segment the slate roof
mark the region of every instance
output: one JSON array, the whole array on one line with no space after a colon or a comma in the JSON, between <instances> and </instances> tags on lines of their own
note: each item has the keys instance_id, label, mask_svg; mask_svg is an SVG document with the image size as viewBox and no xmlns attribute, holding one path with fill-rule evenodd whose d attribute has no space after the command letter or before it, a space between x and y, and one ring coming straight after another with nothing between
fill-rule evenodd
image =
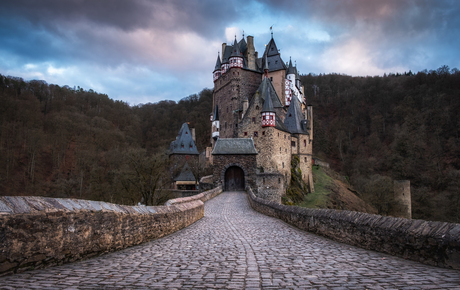
<instances>
[{"instance_id":1,"label":"slate roof","mask_svg":"<svg viewBox=\"0 0 460 290\"><path fill-rule=\"evenodd\" d=\"M279 53L275 42L273 38L272 38L269 43L266 47L265 51L261 60L259 61L262 67L265 67L266 62L268 61L269 72L280 70L285 70L287 69L285 64L281 58L280 53ZM264 58L267 57L267 60Z\"/></svg>"},{"instance_id":2,"label":"slate roof","mask_svg":"<svg viewBox=\"0 0 460 290\"><path fill-rule=\"evenodd\" d=\"M220 56L218 55L216 63L215 70L213 71L220 70L221 70L221 65L222 65L221 63Z\"/></svg>"},{"instance_id":3,"label":"slate roof","mask_svg":"<svg viewBox=\"0 0 460 290\"><path fill-rule=\"evenodd\" d=\"M174 180L175 181L196 181L196 179L192 172L190 167L188 163L186 162L180 173Z\"/></svg>"},{"instance_id":4,"label":"slate roof","mask_svg":"<svg viewBox=\"0 0 460 290\"><path fill-rule=\"evenodd\" d=\"M258 154L255 148L254 143L252 138L218 138L214 148L211 155L228 155L232 154L239 155L254 155Z\"/></svg>"},{"instance_id":5,"label":"slate roof","mask_svg":"<svg viewBox=\"0 0 460 290\"><path fill-rule=\"evenodd\" d=\"M267 96L267 95L271 96L271 100L273 108L284 108L279 98L276 93L276 92L271 82L268 78L264 78L259 87L257 91L261 97L264 102ZM269 87L270 87L269 94L267 94L268 88Z\"/></svg>"},{"instance_id":6,"label":"slate roof","mask_svg":"<svg viewBox=\"0 0 460 290\"><path fill-rule=\"evenodd\" d=\"M176 140L172 141L170 145L169 152L170 155L174 154L195 155L199 155L199 153L193 140L192 135L187 123L184 123L181 128L176 138Z\"/></svg>"},{"instance_id":7,"label":"slate roof","mask_svg":"<svg viewBox=\"0 0 460 290\"><path fill-rule=\"evenodd\" d=\"M222 52L223 55L222 60L222 64L230 62L229 61L229 57L231 56L232 50L232 46L228 45L224 48L226 49Z\"/></svg>"},{"instance_id":8,"label":"slate roof","mask_svg":"<svg viewBox=\"0 0 460 290\"><path fill-rule=\"evenodd\" d=\"M309 133L303 129L302 123L303 117L299 100L296 96L293 96L287 112L286 118L285 119L284 124L288 130L292 133L306 134Z\"/></svg>"},{"instance_id":9,"label":"slate roof","mask_svg":"<svg viewBox=\"0 0 460 290\"><path fill-rule=\"evenodd\" d=\"M263 106L262 111L263 112L275 112L274 108L273 107L272 98L268 96L272 95L271 94L271 88L269 85L267 88L266 95Z\"/></svg>"},{"instance_id":10,"label":"slate roof","mask_svg":"<svg viewBox=\"0 0 460 290\"><path fill-rule=\"evenodd\" d=\"M242 57L242 52L241 54L240 48L236 40L236 39L235 37L234 43L232 47L232 50L231 57Z\"/></svg>"},{"instance_id":11,"label":"slate roof","mask_svg":"<svg viewBox=\"0 0 460 290\"><path fill-rule=\"evenodd\" d=\"M290 59L288 68L286 74L286 75L291 74L296 74L296 71L293 65L292 64L292 60Z\"/></svg>"}]
</instances>

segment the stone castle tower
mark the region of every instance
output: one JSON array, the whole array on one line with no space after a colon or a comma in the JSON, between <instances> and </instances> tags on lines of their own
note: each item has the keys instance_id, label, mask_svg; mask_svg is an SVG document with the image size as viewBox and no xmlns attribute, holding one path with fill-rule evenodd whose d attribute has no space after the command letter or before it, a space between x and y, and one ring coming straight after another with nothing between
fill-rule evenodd
<instances>
[{"instance_id":1,"label":"stone castle tower","mask_svg":"<svg viewBox=\"0 0 460 290\"><path fill-rule=\"evenodd\" d=\"M222 186L226 190L242 190L249 185L259 197L280 202L291 179L291 158L296 155L300 161L296 171L300 169L303 179L308 186L309 191L313 191L312 171L313 109L306 102L304 92L296 67L292 65L292 61L284 62L272 36L261 58L255 50L253 36L248 36L246 41L244 37L239 42L235 39L232 45L222 44L222 57L218 56L213 73L214 88L213 103L214 110L210 118L212 130L211 136L214 183Z\"/></svg>"}]
</instances>

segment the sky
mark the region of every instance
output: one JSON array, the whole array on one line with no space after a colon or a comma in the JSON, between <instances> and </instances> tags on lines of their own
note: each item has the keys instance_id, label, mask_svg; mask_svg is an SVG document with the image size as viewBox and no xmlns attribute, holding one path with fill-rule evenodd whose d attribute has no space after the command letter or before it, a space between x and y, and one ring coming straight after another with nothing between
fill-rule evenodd
<instances>
[{"instance_id":1,"label":"sky","mask_svg":"<svg viewBox=\"0 0 460 290\"><path fill-rule=\"evenodd\" d=\"M244 36L253 35L256 50L260 56L271 37L270 26L282 58L286 63L291 58L301 74L339 73L355 76L379 75L410 71L434 70L444 65L460 69L460 1L453 0L248 0L217 1L212 0L2 0L0 12L0 74L21 77L25 80L43 80L50 84L90 89L133 105L152 103L167 99L176 101L207 88L213 88L212 73L223 42L232 43L236 36L238 41Z\"/></svg>"}]
</instances>

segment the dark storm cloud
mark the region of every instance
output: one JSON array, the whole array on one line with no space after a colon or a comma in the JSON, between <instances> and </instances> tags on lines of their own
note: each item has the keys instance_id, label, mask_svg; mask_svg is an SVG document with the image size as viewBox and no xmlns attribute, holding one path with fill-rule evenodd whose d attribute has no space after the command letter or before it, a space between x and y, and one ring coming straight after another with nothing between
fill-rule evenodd
<instances>
[{"instance_id":1,"label":"dark storm cloud","mask_svg":"<svg viewBox=\"0 0 460 290\"><path fill-rule=\"evenodd\" d=\"M116 28L127 31L143 28L153 27L167 31L194 31L209 37L217 33L215 27L221 27L220 24L229 22L237 13L239 5L237 1L225 2L208 0L200 1L159 1L135 0L131 1L121 0L106 1L84 0L47 0L39 1L17 0L2 1L2 8L0 12L1 17L10 18L11 14L16 18L23 18L35 25L44 26L48 29L52 29L60 25L71 25L76 22L88 22L97 26L102 25Z\"/></svg>"}]
</instances>

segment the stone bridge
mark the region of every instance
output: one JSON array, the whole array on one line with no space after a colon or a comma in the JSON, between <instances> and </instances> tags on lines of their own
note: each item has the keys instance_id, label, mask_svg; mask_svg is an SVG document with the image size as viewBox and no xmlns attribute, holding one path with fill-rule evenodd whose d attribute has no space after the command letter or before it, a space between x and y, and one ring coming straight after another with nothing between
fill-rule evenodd
<instances>
[{"instance_id":1,"label":"stone bridge","mask_svg":"<svg viewBox=\"0 0 460 290\"><path fill-rule=\"evenodd\" d=\"M204 217L188 227L162 238L106 255L70 264L0 277L0 289L208 289L222 288L227 289L460 289L460 271L435 267L340 243L297 229L280 220L256 212L249 205L247 194L243 192L225 192L206 202Z\"/></svg>"}]
</instances>

